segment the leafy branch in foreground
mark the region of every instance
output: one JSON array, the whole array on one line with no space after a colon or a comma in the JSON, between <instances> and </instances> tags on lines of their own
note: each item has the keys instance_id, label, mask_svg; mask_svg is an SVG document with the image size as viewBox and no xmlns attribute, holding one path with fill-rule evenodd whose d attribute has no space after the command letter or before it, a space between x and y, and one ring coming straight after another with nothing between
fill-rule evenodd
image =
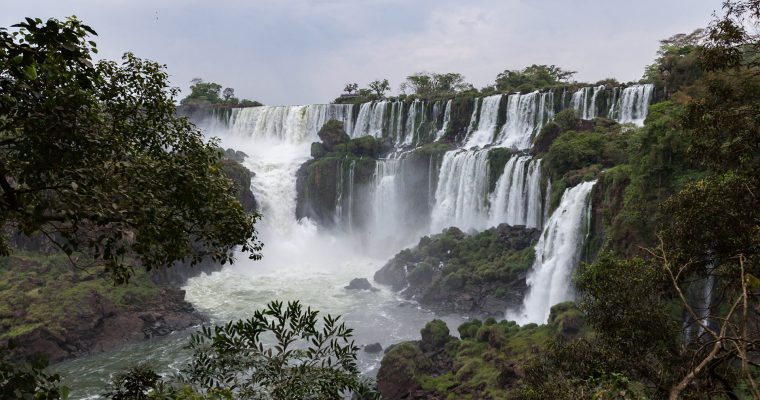
<instances>
[{"instance_id":1,"label":"leafy branch in foreground","mask_svg":"<svg viewBox=\"0 0 760 400\"><path fill-rule=\"evenodd\" d=\"M268 304L266 309L255 312L252 318L212 328L204 327L202 331L191 338L189 347L194 352L190 364L180 373L183 381L201 390L233 390L239 398L271 398L275 399L314 398L340 398L343 392L365 390L367 385L359 376L356 360L357 347L351 338L353 330L347 327L335 317L328 315L321 319L321 329L319 325L318 311L303 307L297 300L286 305L276 301ZM266 346L272 340L274 345Z\"/></svg>"},{"instance_id":2,"label":"leafy branch in foreground","mask_svg":"<svg viewBox=\"0 0 760 400\"><path fill-rule=\"evenodd\" d=\"M329 315L319 318L319 312L302 306L297 300L286 305L274 300L262 310L256 311L252 318L228 323L222 326L206 327L191 337L188 347L193 352L189 362L174 378L163 380L146 366L137 366L115 377L105 396L114 399L130 398L145 399L209 398L218 399L341 399L347 394L356 394L362 399L375 398L373 386L361 376L356 361L358 348L352 340L353 331L335 317Z\"/></svg>"}]
</instances>

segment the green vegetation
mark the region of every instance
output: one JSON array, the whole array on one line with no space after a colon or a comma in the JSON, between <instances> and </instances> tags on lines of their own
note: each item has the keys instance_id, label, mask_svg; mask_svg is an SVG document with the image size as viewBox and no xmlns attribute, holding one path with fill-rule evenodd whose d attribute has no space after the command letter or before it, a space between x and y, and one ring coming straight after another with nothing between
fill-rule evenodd
<instances>
[{"instance_id":1,"label":"green vegetation","mask_svg":"<svg viewBox=\"0 0 760 400\"><path fill-rule=\"evenodd\" d=\"M566 83L576 72L574 71L567 71L554 65L535 65L535 64L520 70L507 70L497 75L495 83L496 90L503 93L516 92L520 92L524 93L559 86Z\"/></svg>"},{"instance_id":2,"label":"green vegetation","mask_svg":"<svg viewBox=\"0 0 760 400\"><path fill-rule=\"evenodd\" d=\"M456 227L448 228L440 234L421 238L417 246L400 252L375 274L375 281L393 286L396 291L408 286L402 294L408 297L414 296L420 303L432 308L465 312L478 312L490 315L501 315L508 304L518 304L525 290L525 277L534 259L533 247L539 232L533 229L515 228L504 224L472 235L466 235Z\"/></svg>"},{"instance_id":3,"label":"green vegetation","mask_svg":"<svg viewBox=\"0 0 760 400\"><path fill-rule=\"evenodd\" d=\"M421 332L421 342L405 342L391 348L383 359L378 375L379 392L387 398L398 398L397 394L412 392L421 398L462 399L495 398L518 398L521 389L519 385L524 369L546 349L553 340L566 341L588 336L583 316L572 303L563 303L553 307L548 325L531 324L521 327L511 321L496 322L492 317L482 322L476 319L464 323L458 327L460 339L451 337L445 323L439 320L430 321Z\"/></svg>"},{"instance_id":4,"label":"green vegetation","mask_svg":"<svg viewBox=\"0 0 760 400\"><path fill-rule=\"evenodd\" d=\"M408 91L420 98L446 97L452 97L456 94L474 89L472 85L466 82L464 75L457 73L434 73L421 72L408 76L405 81L400 86L400 91L404 93Z\"/></svg>"},{"instance_id":5,"label":"green vegetation","mask_svg":"<svg viewBox=\"0 0 760 400\"><path fill-rule=\"evenodd\" d=\"M111 399L258 399L265 398L279 400L308 398L329 399L341 399L344 393L356 393L361 396L372 396L371 387L359 375L356 360L357 347L352 340L352 330L330 315L319 318L319 312L302 306L299 302L284 303L275 301L268 304L265 309L256 311L250 319L231 322L223 326L206 327L191 336L188 347L194 353L175 377L162 378L145 365L139 365L115 376L105 395Z\"/></svg>"},{"instance_id":6,"label":"green vegetation","mask_svg":"<svg viewBox=\"0 0 760 400\"><path fill-rule=\"evenodd\" d=\"M191 81L190 92L186 97L181 100L180 104L185 107L192 108L215 107L248 107L261 106L263 103L246 99L241 100L234 96L234 89L229 87L222 89L222 85L212 82L205 82L200 78L196 78Z\"/></svg>"},{"instance_id":7,"label":"green vegetation","mask_svg":"<svg viewBox=\"0 0 760 400\"><path fill-rule=\"evenodd\" d=\"M74 309L84 320L89 314L94 320L103 304L111 304L117 309L129 309L138 304L146 308L158 306L163 299L160 288L152 282L147 272L137 270L129 285L114 285L108 280L97 276L97 271L85 269L72 270L70 260L65 254L47 255L18 251L11 256L0 258L0 324L4 333L0 335L0 339L11 339L42 327L54 334L63 336L78 320L71 315ZM99 301L90 301L95 297Z\"/></svg>"}]
</instances>

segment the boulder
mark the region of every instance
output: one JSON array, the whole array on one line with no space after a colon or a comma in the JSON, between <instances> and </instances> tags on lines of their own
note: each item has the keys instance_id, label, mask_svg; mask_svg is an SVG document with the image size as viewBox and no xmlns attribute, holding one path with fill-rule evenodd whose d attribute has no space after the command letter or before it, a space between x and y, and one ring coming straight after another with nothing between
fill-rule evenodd
<instances>
[{"instance_id":1,"label":"boulder","mask_svg":"<svg viewBox=\"0 0 760 400\"><path fill-rule=\"evenodd\" d=\"M318 132L318 136L323 143L327 151L332 151L337 145L348 143L350 140L350 136L345 131L342 122L335 120L330 120L324 124L322 128Z\"/></svg>"},{"instance_id":2,"label":"boulder","mask_svg":"<svg viewBox=\"0 0 760 400\"><path fill-rule=\"evenodd\" d=\"M364 347L364 351L368 353L373 354L381 352L383 349L380 343L374 343L372 344L367 345Z\"/></svg>"},{"instance_id":3,"label":"boulder","mask_svg":"<svg viewBox=\"0 0 760 400\"><path fill-rule=\"evenodd\" d=\"M355 278L350 281L349 285L344 287L345 289L350 290L364 290L377 291L380 290L372 286L366 278Z\"/></svg>"}]
</instances>

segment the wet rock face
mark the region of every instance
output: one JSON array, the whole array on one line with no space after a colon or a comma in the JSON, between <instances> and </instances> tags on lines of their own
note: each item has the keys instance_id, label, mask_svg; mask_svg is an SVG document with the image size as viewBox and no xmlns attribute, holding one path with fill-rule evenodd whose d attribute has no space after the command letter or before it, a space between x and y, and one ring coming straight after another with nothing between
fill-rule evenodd
<instances>
[{"instance_id":1,"label":"wet rock face","mask_svg":"<svg viewBox=\"0 0 760 400\"><path fill-rule=\"evenodd\" d=\"M456 228L445 229L442 234L422 238L416 247L401 251L373 276L377 283L391 286L393 290L401 292L402 297L416 300L423 306L440 311L479 314L485 316L501 316L507 307L519 304L526 290L525 277L532 264L534 253L533 248L541 231L518 226L502 225L477 234L468 235Z\"/></svg>"},{"instance_id":2,"label":"wet rock face","mask_svg":"<svg viewBox=\"0 0 760 400\"><path fill-rule=\"evenodd\" d=\"M380 353L383 349L380 343L374 343L368 345L364 347L364 351L371 354Z\"/></svg>"},{"instance_id":3,"label":"wet rock face","mask_svg":"<svg viewBox=\"0 0 760 400\"><path fill-rule=\"evenodd\" d=\"M363 290L376 291L380 290L371 285L369 281L365 278L355 278L351 280L348 286L343 287L348 290Z\"/></svg>"},{"instance_id":4,"label":"wet rock face","mask_svg":"<svg viewBox=\"0 0 760 400\"><path fill-rule=\"evenodd\" d=\"M167 335L172 332L185 329L204 323L208 320L193 309L192 305L184 300L184 291L178 289L168 288L161 291L159 305L143 311L138 303L119 306L95 292L75 306L69 317L65 322L63 333L53 331L43 326L13 338L16 346L11 355L12 359L24 359L36 354L42 355L54 362L94 352L110 351L126 343ZM128 304L130 299L124 299Z\"/></svg>"}]
</instances>

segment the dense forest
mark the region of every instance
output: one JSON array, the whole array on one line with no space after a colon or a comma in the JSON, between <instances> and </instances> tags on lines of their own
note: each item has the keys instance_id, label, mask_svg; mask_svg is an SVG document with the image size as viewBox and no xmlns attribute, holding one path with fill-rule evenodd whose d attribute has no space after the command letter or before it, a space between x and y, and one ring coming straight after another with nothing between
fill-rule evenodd
<instances>
[{"instance_id":1,"label":"dense forest","mask_svg":"<svg viewBox=\"0 0 760 400\"><path fill-rule=\"evenodd\" d=\"M387 96L389 81L381 78L362 88L351 82L332 104L297 108L300 116L322 113L304 123L318 137L293 173L295 219L312 221L320 228L390 244L417 243L394 254L374 275L373 281L400 299L439 313L469 316L455 329L439 318L426 323L416 339L385 346L374 378L361 373L357 355L383 350L357 344L351 324L296 301L272 301L245 319L214 325L186 299L182 286L190 276L218 270L245 257L258 262L266 251L257 229L268 216L251 184L257 173L247 167L248 154L206 139L200 126L227 120L231 131L246 123L273 136L285 136L265 118L290 111L235 97L234 89L196 78L187 97L178 102L165 67L126 53L121 61L96 61L95 30L77 19L27 19L0 34L0 398L66 399L75 394L48 364L199 326L187 339L188 357L169 375L146 363L111 372L101 396L114 399L340 399L760 399L760 44L760 0L727 1L708 27L666 38L640 81L623 84L611 79L590 84L572 81L574 72L549 64L499 72L492 85L477 90L459 73L417 73L407 77L398 96ZM576 262L568 273L571 284L542 309L530 303L538 266L549 265L553 235L565 235L562 216L575 218L576 237L563 252ZM385 176L403 181L403 193L379 192ZM392 196L404 198L390 215L379 204ZM369 282L357 279L346 290L376 290ZM462 198L475 212L460 216ZM447 178L446 167L469 185ZM444 205L447 190L459 196ZM529 115L530 121L514 121L514 115Z\"/></svg>"}]
</instances>

